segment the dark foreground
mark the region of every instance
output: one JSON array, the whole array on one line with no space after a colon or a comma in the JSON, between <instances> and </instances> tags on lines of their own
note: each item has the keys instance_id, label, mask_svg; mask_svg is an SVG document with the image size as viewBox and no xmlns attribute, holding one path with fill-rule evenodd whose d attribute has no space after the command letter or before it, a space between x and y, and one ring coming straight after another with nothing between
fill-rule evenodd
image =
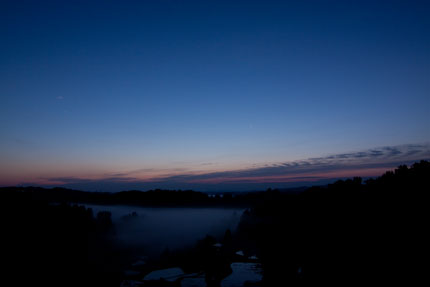
<instances>
[{"instance_id":1,"label":"dark foreground","mask_svg":"<svg viewBox=\"0 0 430 287\"><path fill-rule=\"evenodd\" d=\"M11 286L119 286L126 281L147 286L180 286L186 279L146 281L142 279L153 270L176 267L193 276L201 278L200 284L210 286L220 286L240 263L251 263L262 267L262 282L247 282L247 286L283 286L314 285L324 283L348 285L355 283L373 284L378 282L384 284L403 281L411 284L428 274L425 268L428 221L428 201L425 194L429 191L430 162L423 161L409 167L401 166L393 172L388 172L378 178L362 182L360 178L337 182L325 187L314 187L296 194L271 190L239 196L227 195L222 198L210 198L206 195L192 192L154 191L149 193L131 192L112 195L97 195L61 189L47 190L36 188L4 188L0 190L0 221L2 232L1 258L2 262L1 283L14 282ZM67 203L75 201L96 203L158 206L247 206L237 230L226 230L223 237L204 236L192 247L180 250L166 250L161 257L148 260L127 273L135 257L131 248L119 246L111 239L115 237L115 228L108 212L93 213L91 209Z\"/></svg>"}]
</instances>

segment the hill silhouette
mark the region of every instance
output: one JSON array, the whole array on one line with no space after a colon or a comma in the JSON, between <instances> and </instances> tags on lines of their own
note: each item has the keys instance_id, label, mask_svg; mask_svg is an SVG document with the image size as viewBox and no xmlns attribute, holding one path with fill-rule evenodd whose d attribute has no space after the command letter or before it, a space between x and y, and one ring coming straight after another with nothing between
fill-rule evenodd
<instances>
[{"instance_id":1,"label":"hill silhouette","mask_svg":"<svg viewBox=\"0 0 430 287\"><path fill-rule=\"evenodd\" d=\"M377 178L362 182L361 178L338 181L325 187L313 187L300 194L285 194L275 191L267 192L262 200L243 215L239 229L240 236L250 249L255 248L262 260L265 284L269 286L288 285L292 286L328 283L338 283L347 285L355 283L383 283L405 281L411 283L427 274L420 260L425 258L423 252L427 243L425 239L425 228L428 224L427 213L427 194L429 190L430 162L423 161L414 164L409 168L404 165Z\"/></svg>"},{"instance_id":2,"label":"hill silhouette","mask_svg":"<svg viewBox=\"0 0 430 287\"><path fill-rule=\"evenodd\" d=\"M158 206L171 207L180 206L184 207L189 206L230 206L244 205L249 206L254 197L248 193L234 193L226 192L211 196L206 193L189 190L160 190L160 189L145 191L132 190L113 193L101 192L89 192L56 187L51 189L29 186L31 187L6 187L0 188L0 199L9 200L30 199L35 201L55 203L84 203L106 205L123 205L146 206Z\"/></svg>"}]
</instances>

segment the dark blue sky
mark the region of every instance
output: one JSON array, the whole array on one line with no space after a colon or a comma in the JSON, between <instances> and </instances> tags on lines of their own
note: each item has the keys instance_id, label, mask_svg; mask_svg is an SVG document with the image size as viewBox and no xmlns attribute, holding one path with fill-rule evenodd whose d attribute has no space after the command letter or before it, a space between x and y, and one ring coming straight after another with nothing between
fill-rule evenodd
<instances>
[{"instance_id":1,"label":"dark blue sky","mask_svg":"<svg viewBox=\"0 0 430 287\"><path fill-rule=\"evenodd\" d=\"M225 172L232 176L239 171L250 171L281 164L390 147L421 146L421 153L402 153L402 162L429 157L430 126L430 2L426 1L69 1L1 1L0 6L0 185L32 183L47 184L69 184L72 178L77 182L138 182L145 190L146 182L156 182L158 187L171 186L171 179L182 188L190 186L190 176L218 175L217 189L225 185ZM373 158L372 166L388 168L399 162L398 157L386 155L383 159ZM353 172L370 175L368 159L356 160ZM291 170L283 170L279 184L292 184ZM246 184L273 182L252 174ZM327 173L330 168L319 165L317 177ZM198 188L209 188L216 182L204 181ZM341 166L331 163L340 173L348 162L343 161ZM304 170L303 176L315 176L316 170ZM264 176L275 177L280 175L266 171Z\"/></svg>"}]
</instances>

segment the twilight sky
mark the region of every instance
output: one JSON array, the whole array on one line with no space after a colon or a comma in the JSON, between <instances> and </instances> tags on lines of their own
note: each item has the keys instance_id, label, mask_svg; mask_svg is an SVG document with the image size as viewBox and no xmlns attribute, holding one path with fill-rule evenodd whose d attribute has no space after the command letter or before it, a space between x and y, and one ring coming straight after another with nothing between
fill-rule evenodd
<instances>
[{"instance_id":1,"label":"twilight sky","mask_svg":"<svg viewBox=\"0 0 430 287\"><path fill-rule=\"evenodd\" d=\"M0 5L0 185L52 185L94 190L118 191L122 189L191 188L202 190L251 190L270 187L288 187L327 182L335 178L355 176L374 176L403 163L408 164L421 159L430 159L430 5L429 1L198 1L2 1Z\"/></svg>"}]
</instances>

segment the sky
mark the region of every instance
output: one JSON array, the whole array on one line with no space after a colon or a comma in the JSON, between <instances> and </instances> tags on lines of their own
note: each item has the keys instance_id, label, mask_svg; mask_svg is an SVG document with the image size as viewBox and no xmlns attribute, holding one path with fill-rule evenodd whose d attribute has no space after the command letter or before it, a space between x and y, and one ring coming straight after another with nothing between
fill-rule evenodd
<instances>
[{"instance_id":1,"label":"sky","mask_svg":"<svg viewBox=\"0 0 430 287\"><path fill-rule=\"evenodd\" d=\"M270 187L290 187L316 184L351 176L376 176L399 165L430 158L430 1L162 1L2 1L0 5L0 186L19 185L63 186L89 190L119 191L125 189L178 188L203 190L252 190Z\"/></svg>"}]
</instances>

